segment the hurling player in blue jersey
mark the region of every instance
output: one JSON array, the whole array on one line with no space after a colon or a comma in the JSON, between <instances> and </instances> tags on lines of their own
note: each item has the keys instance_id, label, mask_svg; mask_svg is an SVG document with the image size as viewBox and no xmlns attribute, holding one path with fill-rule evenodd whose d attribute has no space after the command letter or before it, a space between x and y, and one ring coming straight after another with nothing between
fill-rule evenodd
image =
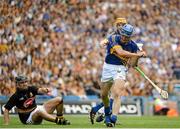
<instances>
[{"instance_id":1,"label":"hurling player in blue jersey","mask_svg":"<svg viewBox=\"0 0 180 129\"><path fill-rule=\"evenodd\" d=\"M127 25L127 22L125 18L116 18L114 25L115 23L115 29L114 27L113 32L110 32L107 37L108 38L106 38L100 42L100 46L104 47L107 46L108 42L109 44L108 37L114 35L118 35L119 33L119 31L118 30L122 28L126 23ZM93 106L90 112L90 119L92 124L94 124L94 120L95 116L99 109L100 109L105 105L102 103L97 104L94 108ZM104 120L104 114L102 113L103 114L99 114L96 119L96 122L100 122ZM112 110L113 99L111 97L110 102L110 109Z\"/></svg>"},{"instance_id":2,"label":"hurling player in blue jersey","mask_svg":"<svg viewBox=\"0 0 180 129\"><path fill-rule=\"evenodd\" d=\"M134 58L139 58L145 56L146 53L143 51L139 51L139 49L135 42L132 41L131 38L132 35L134 30L133 26L129 24L125 24L120 30L119 28L119 34L121 35L112 35L108 37L108 39L109 43L107 44L105 61L103 67L102 75L101 80L102 84L101 89L101 93L102 101L104 105L105 119L105 123L107 127L113 127L115 124L117 120L117 116L119 111L120 106L120 102L119 98L120 98L125 87L126 76L127 72L127 66L126 68L129 59ZM112 110L112 114L111 112L109 103L109 99L108 95L110 90L111 90L113 99L114 100Z\"/></svg>"}]
</instances>

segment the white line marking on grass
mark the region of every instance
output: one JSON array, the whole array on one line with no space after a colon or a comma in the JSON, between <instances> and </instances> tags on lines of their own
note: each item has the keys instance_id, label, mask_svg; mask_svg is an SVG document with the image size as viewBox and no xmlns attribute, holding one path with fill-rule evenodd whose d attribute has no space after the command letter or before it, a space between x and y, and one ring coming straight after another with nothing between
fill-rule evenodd
<instances>
[{"instance_id":1,"label":"white line marking on grass","mask_svg":"<svg viewBox=\"0 0 180 129\"><path fill-rule=\"evenodd\" d=\"M111 128L114 129L180 129L180 128ZM84 127L80 128L75 128L71 127L73 128L61 128L64 129L108 129L106 128L82 128ZM49 128L28 128L29 127L26 128L19 128L22 129L28 129L27 128L29 129L51 129ZM4 128L7 129L18 129L16 128ZM61 129L59 128L52 128L55 129Z\"/></svg>"}]
</instances>

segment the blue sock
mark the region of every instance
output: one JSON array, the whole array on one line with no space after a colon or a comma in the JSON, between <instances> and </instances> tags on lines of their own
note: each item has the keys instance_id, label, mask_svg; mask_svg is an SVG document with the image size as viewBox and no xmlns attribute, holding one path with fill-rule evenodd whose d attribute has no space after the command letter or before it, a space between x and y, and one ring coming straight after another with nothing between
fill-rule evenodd
<instances>
[{"instance_id":1,"label":"blue sock","mask_svg":"<svg viewBox=\"0 0 180 129\"><path fill-rule=\"evenodd\" d=\"M107 123L111 122L110 115L110 107L109 106L104 108L105 116L105 122Z\"/></svg>"},{"instance_id":2,"label":"blue sock","mask_svg":"<svg viewBox=\"0 0 180 129\"><path fill-rule=\"evenodd\" d=\"M104 105L105 104L101 103L92 108L93 112L95 112L96 113L99 109L103 107Z\"/></svg>"},{"instance_id":3,"label":"blue sock","mask_svg":"<svg viewBox=\"0 0 180 129\"><path fill-rule=\"evenodd\" d=\"M105 116L110 116L110 107L109 106L104 108Z\"/></svg>"},{"instance_id":4,"label":"blue sock","mask_svg":"<svg viewBox=\"0 0 180 129\"><path fill-rule=\"evenodd\" d=\"M112 115L111 117L111 121L114 123L116 123L117 119L117 116L116 115Z\"/></svg>"},{"instance_id":5,"label":"blue sock","mask_svg":"<svg viewBox=\"0 0 180 129\"><path fill-rule=\"evenodd\" d=\"M110 109L112 112L113 101L112 97L110 100Z\"/></svg>"}]
</instances>

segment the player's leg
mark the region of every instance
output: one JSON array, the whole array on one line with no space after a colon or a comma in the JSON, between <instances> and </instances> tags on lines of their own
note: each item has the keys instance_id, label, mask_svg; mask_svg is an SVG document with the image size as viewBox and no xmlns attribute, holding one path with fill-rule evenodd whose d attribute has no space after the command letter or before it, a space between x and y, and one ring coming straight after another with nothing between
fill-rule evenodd
<instances>
[{"instance_id":1,"label":"player's leg","mask_svg":"<svg viewBox=\"0 0 180 129\"><path fill-rule=\"evenodd\" d=\"M114 102L113 100L112 114L111 119L114 124L116 123L117 119L117 115L118 115L121 104L121 102L120 98L122 95L123 94L125 81L120 79L116 79L114 82L114 84L111 91L112 91L112 95Z\"/></svg>"},{"instance_id":2,"label":"player's leg","mask_svg":"<svg viewBox=\"0 0 180 129\"><path fill-rule=\"evenodd\" d=\"M103 83L101 87L101 94L102 102L104 103L104 107L105 119L105 123L107 127L113 127L113 124L111 122L111 117L110 119L111 115L111 112L109 102L109 95L108 97L110 89L112 85L112 82L105 82L107 83Z\"/></svg>"},{"instance_id":3,"label":"player's leg","mask_svg":"<svg viewBox=\"0 0 180 129\"><path fill-rule=\"evenodd\" d=\"M91 108L90 115L91 123L94 124L94 119L96 114L99 110L100 109L103 107L104 107L104 105L102 101L101 103L100 103L95 106ZM103 117L99 116L98 116L96 120L96 122L100 122L99 118L100 119ZM101 121L102 121L102 120L101 119Z\"/></svg>"},{"instance_id":4,"label":"player's leg","mask_svg":"<svg viewBox=\"0 0 180 129\"><path fill-rule=\"evenodd\" d=\"M100 103L96 105L97 106L92 107L91 112L93 112L95 115L99 110L100 109L104 106L103 102Z\"/></svg>"},{"instance_id":5,"label":"player's leg","mask_svg":"<svg viewBox=\"0 0 180 129\"><path fill-rule=\"evenodd\" d=\"M96 118L96 122L102 122L104 120L105 116L105 114L103 113L99 113L97 117ZM111 95L110 98L109 102L110 108L111 112L112 111L113 99ZM104 107L104 104L103 105Z\"/></svg>"},{"instance_id":6,"label":"player's leg","mask_svg":"<svg viewBox=\"0 0 180 129\"><path fill-rule=\"evenodd\" d=\"M116 73L114 68L115 66L116 65L112 65L104 63L102 72L101 83L102 81L101 88L101 98L104 105L105 121L106 126L108 127L112 127L114 125L111 122L110 115L111 117L111 112L109 104L109 92L113 84L113 81L114 73Z\"/></svg>"},{"instance_id":7,"label":"player's leg","mask_svg":"<svg viewBox=\"0 0 180 129\"><path fill-rule=\"evenodd\" d=\"M112 96L110 98L110 103L109 101L110 107L111 112L112 110L112 108L114 100Z\"/></svg>"},{"instance_id":8,"label":"player's leg","mask_svg":"<svg viewBox=\"0 0 180 129\"><path fill-rule=\"evenodd\" d=\"M52 114L56 109L57 113L57 116L60 116L58 115L62 116L63 114L63 101L62 97L57 97L52 99L51 99L44 103L43 105L47 113Z\"/></svg>"},{"instance_id":9,"label":"player's leg","mask_svg":"<svg viewBox=\"0 0 180 129\"><path fill-rule=\"evenodd\" d=\"M55 122L56 118L56 117L47 113L43 107L37 107L36 109L31 112L27 120L26 119L26 124L41 124L42 120L44 119L51 122Z\"/></svg>"},{"instance_id":10,"label":"player's leg","mask_svg":"<svg viewBox=\"0 0 180 129\"><path fill-rule=\"evenodd\" d=\"M117 120L117 115L118 115L121 103L120 100L121 97L125 88L125 82L126 78L127 70L125 66L119 66L115 68L113 80L114 80L114 84L112 88L111 87L111 92L113 99L113 103L112 112L111 121L115 124Z\"/></svg>"},{"instance_id":11,"label":"player's leg","mask_svg":"<svg viewBox=\"0 0 180 129\"><path fill-rule=\"evenodd\" d=\"M63 124L67 124L67 125L71 123L63 117L63 101L62 97L57 97L55 98L54 98L50 100L43 104L44 107L47 113L52 114L56 109L57 115L56 120L62 122L63 120Z\"/></svg>"},{"instance_id":12,"label":"player's leg","mask_svg":"<svg viewBox=\"0 0 180 129\"><path fill-rule=\"evenodd\" d=\"M104 113L101 113L97 116L96 121L97 122L102 122L103 121L105 117L104 118ZM113 99L112 95L111 93L110 100L110 109L112 112L112 108L114 100ZM120 92L124 92L125 90L123 87L122 89L119 93L122 94ZM127 83L126 82L124 87L128 87L129 84ZM118 89L116 90L117 89L113 89L115 87L112 88L110 88L116 91L118 91ZM121 107L121 100L119 97L120 104L119 104ZM113 112L113 114L114 114L114 113Z\"/></svg>"},{"instance_id":13,"label":"player's leg","mask_svg":"<svg viewBox=\"0 0 180 129\"><path fill-rule=\"evenodd\" d=\"M63 118L59 118L54 116L50 114L45 111L41 110L37 110L32 116L32 124L40 124L42 121L42 119L52 122L57 123L55 124L65 125L69 125L69 122Z\"/></svg>"},{"instance_id":14,"label":"player's leg","mask_svg":"<svg viewBox=\"0 0 180 129\"><path fill-rule=\"evenodd\" d=\"M34 121L34 123L38 123L36 122L40 120L40 119L44 119L48 121L58 123L56 124L69 125L70 123L70 122L63 118L62 113L63 115L63 101L61 97L58 97L54 98L50 100L43 104L43 107L35 111L37 112L33 113L32 117L32 121ZM57 115L56 117L52 115L51 114L55 111L53 110L57 110Z\"/></svg>"},{"instance_id":15,"label":"player's leg","mask_svg":"<svg viewBox=\"0 0 180 129\"><path fill-rule=\"evenodd\" d=\"M111 86L113 84L111 83L104 83L104 86L101 87L101 91L102 103L99 104L92 108L90 112L90 119L92 124L94 124L94 120L96 113L100 108L104 106L104 102L105 102L107 106L107 102L109 102L108 94Z\"/></svg>"},{"instance_id":16,"label":"player's leg","mask_svg":"<svg viewBox=\"0 0 180 129\"><path fill-rule=\"evenodd\" d=\"M32 119L33 122L31 123L36 124L40 124L40 122L44 119L48 121L53 122L55 123L56 117L50 114L45 111L39 110L38 109L34 114L33 112Z\"/></svg>"},{"instance_id":17,"label":"player's leg","mask_svg":"<svg viewBox=\"0 0 180 129\"><path fill-rule=\"evenodd\" d=\"M99 109L103 107L104 105L102 101L101 103L96 105L96 106L91 108L90 112L89 116L90 114L90 119L92 124L94 124L94 120L95 116ZM97 120L96 119L96 121L97 121Z\"/></svg>"}]
</instances>

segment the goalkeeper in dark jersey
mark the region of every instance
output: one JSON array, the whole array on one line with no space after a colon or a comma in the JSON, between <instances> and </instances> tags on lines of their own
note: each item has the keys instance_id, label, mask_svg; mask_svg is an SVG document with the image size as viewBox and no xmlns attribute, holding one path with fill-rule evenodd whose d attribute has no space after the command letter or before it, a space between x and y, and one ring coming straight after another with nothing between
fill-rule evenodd
<instances>
[{"instance_id":1,"label":"goalkeeper in dark jersey","mask_svg":"<svg viewBox=\"0 0 180 129\"><path fill-rule=\"evenodd\" d=\"M9 111L15 106L16 106L18 113L20 121L24 124L41 124L43 119L48 121L53 122L57 124L64 125L68 125L71 123L63 117L63 101L62 97L57 97L47 101L41 107L36 105L35 96L38 95L50 93L48 88L38 88L35 86L29 86L28 83L28 78L24 76L18 76L15 78L16 84L16 91L9 99L5 106L4 117L4 124L7 125L9 124ZM52 113L56 110L57 113L56 116L52 115Z\"/></svg>"}]
</instances>

